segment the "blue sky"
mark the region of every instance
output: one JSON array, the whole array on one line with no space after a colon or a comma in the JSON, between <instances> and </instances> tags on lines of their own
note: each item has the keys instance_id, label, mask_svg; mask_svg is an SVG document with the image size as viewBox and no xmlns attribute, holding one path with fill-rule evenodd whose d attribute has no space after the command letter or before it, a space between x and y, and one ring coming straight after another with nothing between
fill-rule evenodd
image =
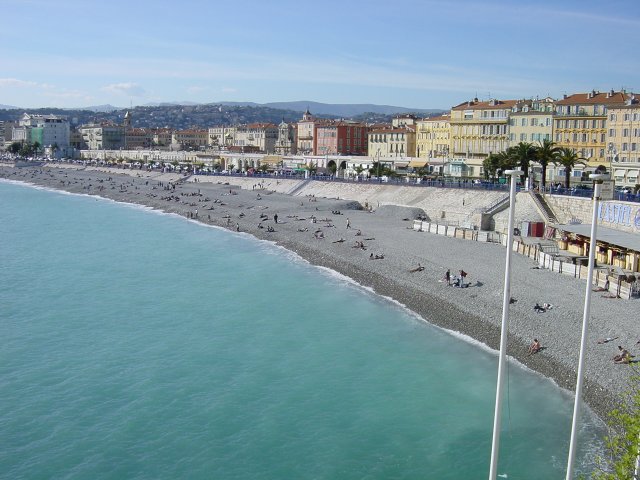
<instances>
[{"instance_id":1,"label":"blue sky","mask_svg":"<svg viewBox=\"0 0 640 480\"><path fill-rule=\"evenodd\" d=\"M140 105L152 102L185 101L199 102L234 101L272 102L302 100L332 103L373 103L419 108L447 108L471 98L523 98L610 89L640 90L640 75L637 33L640 26L640 0L544 0L484 1L405 0L400 2L373 0L323 0L315 2L297 0L123 1L95 2L91 0L0 0L3 21L0 30L0 104L28 107L79 107L109 103L117 106Z\"/></svg>"}]
</instances>

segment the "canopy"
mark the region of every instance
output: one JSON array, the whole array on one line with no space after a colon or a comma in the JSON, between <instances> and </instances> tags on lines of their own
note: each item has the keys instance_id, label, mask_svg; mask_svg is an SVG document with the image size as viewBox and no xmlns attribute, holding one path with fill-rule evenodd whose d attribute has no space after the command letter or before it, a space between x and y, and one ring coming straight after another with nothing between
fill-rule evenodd
<instances>
[{"instance_id":1,"label":"canopy","mask_svg":"<svg viewBox=\"0 0 640 480\"><path fill-rule=\"evenodd\" d=\"M411 160L408 165L409 167L418 168L423 168L428 162L425 160L421 160L423 159L419 160Z\"/></svg>"},{"instance_id":2,"label":"canopy","mask_svg":"<svg viewBox=\"0 0 640 480\"><path fill-rule=\"evenodd\" d=\"M627 174L628 177L631 178L637 178L639 174L639 171L637 170L629 170Z\"/></svg>"},{"instance_id":3,"label":"canopy","mask_svg":"<svg viewBox=\"0 0 640 480\"><path fill-rule=\"evenodd\" d=\"M616 230L598 225L596 239L599 242L607 243L611 245L624 248L638 252L640 252L640 238L638 234ZM575 233L585 237L590 237L591 233L591 224L565 224L563 225L556 225L557 229L567 232Z\"/></svg>"},{"instance_id":4,"label":"canopy","mask_svg":"<svg viewBox=\"0 0 640 480\"><path fill-rule=\"evenodd\" d=\"M625 170L615 170L615 176L620 177L624 177L625 173Z\"/></svg>"}]
</instances>

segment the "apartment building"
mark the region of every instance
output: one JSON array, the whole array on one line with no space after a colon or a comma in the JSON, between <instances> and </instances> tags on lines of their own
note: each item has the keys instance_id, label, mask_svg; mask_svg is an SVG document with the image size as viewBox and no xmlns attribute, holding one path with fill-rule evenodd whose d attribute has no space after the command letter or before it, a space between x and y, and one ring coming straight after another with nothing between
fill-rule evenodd
<instances>
[{"instance_id":1,"label":"apartment building","mask_svg":"<svg viewBox=\"0 0 640 480\"><path fill-rule=\"evenodd\" d=\"M633 95L626 102L624 106L609 108L607 114L606 157L608 164L607 168L612 172L616 185L632 187L640 183L639 177L640 167L640 100Z\"/></svg>"},{"instance_id":2,"label":"apartment building","mask_svg":"<svg viewBox=\"0 0 640 480\"><path fill-rule=\"evenodd\" d=\"M278 127L271 123L253 123L237 127L234 142L234 146L243 149L249 148L253 151L257 151L267 153L274 153L276 143L278 136Z\"/></svg>"},{"instance_id":3,"label":"apartment building","mask_svg":"<svg viewBox=\"0 0 640 480\"><path fill-rule=\"evenodd\" d=\"M315 128L314 155L366 155L367 151L367 127L361 123L339 120L341 121L326 121L317 123Z\"/></svg>"},{"instance_id":4,"label":"apartment building","mask_svg":"<svg viewBox=\"0 0 640 480\"><path fill-rule=\"evenodd\" d=\"M416 121L416 156L422 158L429 159L430 162L444 162L450 150L450 121L451 117L448 113L440 116L422 119Z\"/></svg>"},{"instance_id":5,"label":"apartment building","mask_svg":"<svg viewBox=\"0 0 640 480\"><path fill-rule=\"evenodd\" d=\"M220 148L227 148L234 145L235 137L237 128L230 126L216 126L208 129L209 139L209 145Z\"/></svg>"},{"instance_id":6,"label":"apartment building","mask_svg":"<svg viewBox=\"0 0 640 480\"><path fill-rule=\"evenodd\" d=\"M477 97L452 108L450 121L451 137L448 168L447 172L453 176L470 177L483 177L483 161L489 154L506 150L509 144L508 125L509 116L518 100L506 100L492 99L488 101L479 101Z\"/></svg>"},{"instance_id":7,"label":"apartment building","mask_svg":"<svg viewBox=\"0 0 640 480\"><path fill-rule=\"evenodd\" d=\"M79 128L84 144L89 150L112 150L125 148L125 127L122 125L118 125L110 123L103 123L99 124L90 124L84 125Z\"/></svg>"},{"instance_id":8,"label":"apartment building","mask_svg":"<svg viewBox=\"0 0 640 480\"><path fill-rule=\"evenodd\" d=\"M396 159L410 157L414 157L416 152L416 135L415 128L407 126L398 128L391 126L386 127L375 127L368 132L368 155L378 160L388 158Z\"/></svg>"},{"instance_id":9,"label":"apartment building","mask_svg":"<svg viewBox=\"0 0 640 480\"><path fill-rule=\"evenodd\" d=\"M310 154L314 154L314 140L316 119L308 109L304 112L302 119L297 123L297 150L300 155Z\"/></svg>"},{"instance_id":10,"label":"apartment building","mask_svg":"<svg viewBox=\"0 0 640 480\"><path fill-rule=\"evenodd\" d=\"M594 90L590 92L566 95L555 103L556 111L553 130L554 140L558 146L565 147L575 150L579 155L587 160L585 171L592 171L601 166L608 167L607 154L607 113L609 109L623 107L632 96L624 91L611 91L603 93ZM576 175L580 173L580 169L576 169Z\"/></svg>"},{"instance_id":11,"label":"apartment building","mask_svg":"<svg viewBox=\"0 0 640 480\"><path fill-rule=\"evenodd\" d=\"M207 147L209 139L209 134L208 130L194 129L188 129L186 130L174 131L172 134L172 146L179 149L198 149Z\"/></svg>"}]
</instances>

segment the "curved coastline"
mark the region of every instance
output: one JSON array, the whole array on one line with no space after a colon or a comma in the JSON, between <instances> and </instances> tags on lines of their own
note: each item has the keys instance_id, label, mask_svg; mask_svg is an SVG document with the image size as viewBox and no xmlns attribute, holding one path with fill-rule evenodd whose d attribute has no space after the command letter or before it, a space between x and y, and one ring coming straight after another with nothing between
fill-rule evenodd
<instances>
[{"instance_id":1,"label":"curved coastline","mask_svg":"<svg viewBox=\"0 0 640 480\"><path fill-rule=\"evenodd\" d=\"M495 350L499 345L504 247L416 232L408 227L410 222L398 217L398 209L387 215L382 207L374 213L353 209L353 202L345 200L297 197L259 189L255 191L224 184L224 178L212 177L207 181L180 183L172 194L164 189L172 177L151 177L140 171L107 171L64 169L54 166L41 168L0 166L0 177L73 193L96 195L120 202L137 204L190 218L199 210L196 220L206 224L234 230L237 223L241 231L286 248L313 264L336 271L378 294L391 298L432 324L468 336ZM543 270L532 270L533 265L529 259L514 254L514 283L512 294L517 300L512 309L508 343L508 355L529 368L555 381L559 387L572 391L575 387L575 365L577 360L585 283ZM589 346L592 350L586 361L585 400L600 418L605 418L627 386L631 370L628 366L614 364L610 359L617 344L595 345L598 338L619 335L621 344L629 347L636 330L631 319L639 313L638 302L594 298ZM454 273L460 268L470 272L471 287L466 289L448 287L441 280L447 267ZM533 336L539 337L546 349L533 357L527 354L528 343ZM536 302L549 302L557 307L543 314L536 314L531 307ZM367 251L350 247L358 238L366 239ZM109 183L127 186L97 191L96 181L103 187ZM419 262L426 268L423 272L408 273ZM160 198L173 194L185 200L167 201ZM385 255L382 260L368 260L371 253ZM315 229L321 229L325 238L319 239L312 235ZM330 222L309 223L312 215ZM274 212L280 216L277 225L273 220ZM353 228L345 228L347 216ZM354 235L359 228L363 232L359 238ZM274 227L275 232L268 232L266 225Z\"/></svg>"}]
</instances>

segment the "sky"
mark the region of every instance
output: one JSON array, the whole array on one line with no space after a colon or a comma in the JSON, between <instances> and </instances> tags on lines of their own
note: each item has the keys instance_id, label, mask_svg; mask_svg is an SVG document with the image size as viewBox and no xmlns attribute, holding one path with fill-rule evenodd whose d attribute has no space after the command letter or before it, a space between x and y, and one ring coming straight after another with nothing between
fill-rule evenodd
<instances>
[{"instance_id":1,"label":"sky","mask_svg":"<svg viewBox=\"0 0 640 480\"><path fill-rule=\"evenodd\" d=\"M198 102L243 101L260 103L303 100L330 103L367 103L418 108L445 109L471 99L513 99L552 96L597 90L640 91L640 59L637 36L640 25L640 0L515 0L511 1L431 0L329 0L155 1L137 0L98 2L91 0L0 0L0 104L25 108L46 107L76 108L106 104L123 107L162 102Z\"/></svg>"}]
</instances>

